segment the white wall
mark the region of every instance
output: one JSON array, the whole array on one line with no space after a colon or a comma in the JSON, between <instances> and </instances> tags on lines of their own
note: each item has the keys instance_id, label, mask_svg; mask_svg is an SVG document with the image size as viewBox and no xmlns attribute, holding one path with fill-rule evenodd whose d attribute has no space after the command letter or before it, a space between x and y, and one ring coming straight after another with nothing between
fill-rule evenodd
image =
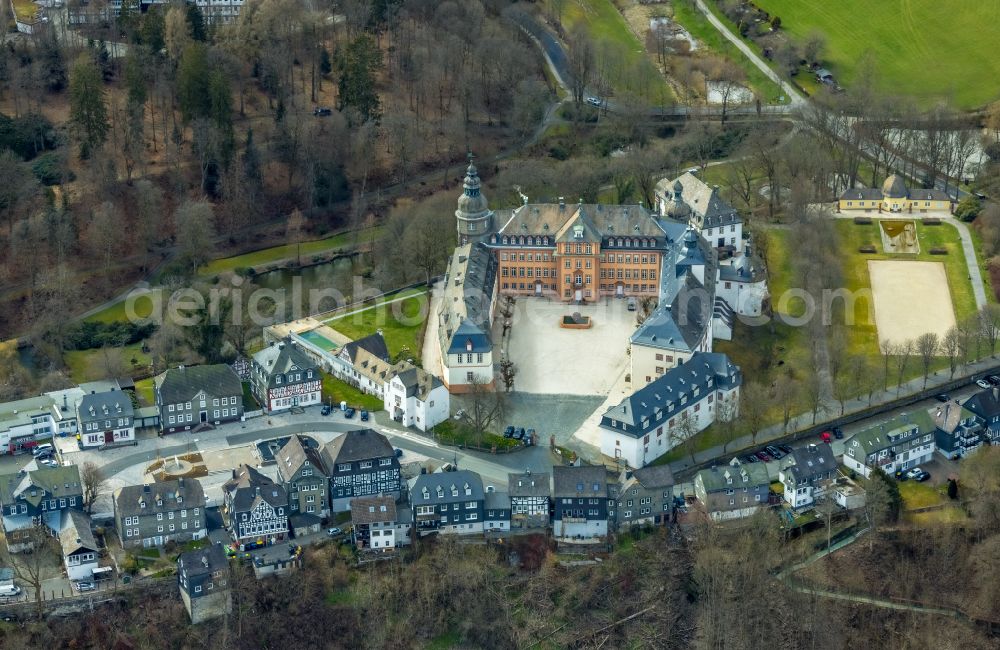
<instances>
[{"instance_id":1,"label":"white wall","mask_svg":"<svg viewBox=\"0 0 1000 650\"><path fill-rule=\"evenodd\" d=\"M583 538L602 537L607 535L607 520L593 520L582 522L565 522L562 520L554 520L554 526L553 533L555 537L573 538L579 536Z\"/></svg>"},{"instance_id":2,"label":"white wall","mask_svg":"<svg viewBox=\"0 0 1000 650\"><path fill-rule=\"evenodd\" d=\"M483 354L483 361L479 364L477 353L473 353L473 363L467 363L465 354L443 354L442 359L446 376L446 383L450 386L468 386L467 373L472 372L474 377L482 383L487 384L494 382L493 360L491 351Z\"/></svg>"},{"instance_id":3,"label":"white wall","mask_svg":"<svg viewBox=\"0 0 1000 650\"><path fill-rule=\"evenodd\" d=\"M675 367L681 362L687 362L693 356L691 352L648 347L643 345L631 344L631 385L634 391L642 388ZM661 368L663 372L657 373L656 368ZM657 360L656 355L661 355L661 359ZM666 357L670 357L669 362Z\"/></svg>"},{"instance_id":4,"label":"white wall","mask_svg":"<svg viewBox=\"0 0 1000 650\"><path fill-rule=\"evenodd\" d=\"M716 287L716 295L723 298L736 313L745 316L760 316L764 300L768 294L766 281L752 282L739 282L718 280ZM725 288L728 283L729 287Z\"/></svg>"},{"instance_id":5,"label":"white wall","mask_svg":"<svg viewBox=\"0 0 1000 650\"><path fill-rule=\"evenodd\" d=\"M742 241L742 222L709 228L703 228L701 232L702 236L706 239L713 248L717 247L719 238L725 238L725 245L732 245L740 248Z\"/></svg>"},{"instance_id":6,"label":"white wall","mask_svg":"<svg viewBox=\"0 0 1000 650\"><path fill-rule=\"evenodd\" d=\"M105 431L96 431L98 432L81 433L81 446L85 448L90 447L97 447L105 444ZM135 428L130 426L130 427L114 429L114 443L131 441L135 439Z\"/></svg>"}]
</instances>

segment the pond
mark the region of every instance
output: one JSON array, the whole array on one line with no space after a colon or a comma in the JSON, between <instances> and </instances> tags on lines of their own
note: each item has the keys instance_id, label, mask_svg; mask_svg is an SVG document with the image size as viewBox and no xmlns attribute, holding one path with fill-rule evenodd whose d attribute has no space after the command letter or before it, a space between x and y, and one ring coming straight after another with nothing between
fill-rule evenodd
<instances>
[{"instance_id":1,"label":"pond","mask_svg":"<svg viewBox=\"0 0 1000 650\"><path fill-rule=\"evenodd\" d=\"M341 305L363 298L367 295L376 295L381 292L374 281L361 275L369 268L349 257L341 257L326 263L295 269L282 269L259 274L253 280L258 286L276 292L276 298L284 301L287 319L295 319L333 309Z\"/></svg>"}]
</instances>

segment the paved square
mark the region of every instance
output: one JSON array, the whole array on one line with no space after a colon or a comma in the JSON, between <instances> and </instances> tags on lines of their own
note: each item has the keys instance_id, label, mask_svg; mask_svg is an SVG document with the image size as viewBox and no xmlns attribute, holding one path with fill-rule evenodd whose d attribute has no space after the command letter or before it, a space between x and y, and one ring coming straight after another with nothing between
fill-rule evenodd
<instances>
[{"instance_id":1,"label":"paved square","mask_svg":"<svg viewBox=\"0 0 1000 650\"><path fill-rule=\"evenodd\" d=\"M887 340L897 343L915 340L923 334L931 332L943 337L956 323L951 296L943 263L920 261L869 261L868 266L873 297L876 325L880 343Z\"/></svg>"},{"instance_id":2,"label":"paved square","mask_svg":"<svg viewBox=\"0 0 1000 650\"><path fill-rule=\"evenodd\" d=\"M628 369L627 340L636 328L635 312L628 312L625 300L610 298L591 305L572 305L542 298L519 297L515 305L512 329L505 347L517 368L514 391L547 394L606 395L618 379ZM568 329L560 327L562 317L577 312L592 319L591 329Z\"/></svg>"}]
</instances>

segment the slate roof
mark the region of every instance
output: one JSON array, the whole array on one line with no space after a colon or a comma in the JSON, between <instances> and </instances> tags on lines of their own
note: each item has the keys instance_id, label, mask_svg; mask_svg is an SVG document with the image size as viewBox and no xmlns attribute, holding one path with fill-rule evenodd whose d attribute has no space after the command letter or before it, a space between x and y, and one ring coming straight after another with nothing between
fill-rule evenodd
<instances>
[{"instance_id":1,"label":"slate roof","mask_svg":"<svg viewBox=\"0 0 1000 650\"><path fill-rule=\"evenodd\" d=\"M355 370L379 386L390 377L391 364L386 360L371 353L364 349L360 349L355 352L354 360L352 364Z\"/></svg>"},{"instance_id":2,"label":"slate roof","mask_svg":"<svg viewBox=\"0 0 1000 650\"><path fill-rule=\"evenodd\" d=\"M79 510L72 509L62 510L62 522L59 534L60 545L64 556L70 555L82 549L96 552L100 550L91 528L91 518Z\"/></svg>"},{"instance_id":3,"label":"slate roof","mask_svg":"<svg viewBox=\"0 0 1000 650\"><path fill-rule=\"evenodd\" d=\"M315 365L308 356L293 343L289 337L279 343L272 342L272 344L257 352L253 357L253 361L256 367L262 370L267 378L267 387L271 388L276 386L275 379L277 375L284 375L291 371L311 369L316 369Z\"/></svg>"},{"instance_id":4,"label":"slate roof","mask_svg":"<svg viewBox=\"0 0 1000 650\"><path fill-rule=\"evenodd\" d=\"M980 391L974 394L965 401L963 406L995 429L1000 425L991 421L995 417L1000 417L1000 391L991 388Z\"/></svg>"},{"instance_id":5,"label":"slate roof","mask_svg":"<svg viewBox=\"0 0 1000 650\"><path fill-rule=\"evenodd\" d=\"M714 298L697 279L690 275L685 275L679 293L669 302L661 302L653 312L630 336L630 343L650 347L691 352L695 350L703 339L712 317Z\"/></svg>"},{"instance_id":6,"label":"slate roof","mask_svg":"<svg viewBox=\"0 0 1000 650\"><path fill-rule=\"evenodd\" d=\"M880 201L883 197L882 191L876 188L848 188L840 195L840 200L845 200L849 201L856 200L873 200Z\"/></svg>"},{"instance_id":7,"label":"slate roof","mask_svg":"<svg viewBox=\"0 0 1000 650\"><path fill-rule=\"evenodd\" d=\"M185 552L178 556L178 569L187 574L189 580L195 577L212 574L217 571L227 570L227 560L225 552L221 544L217 543L206 548Z\"/></svg>"},{"instance_id":8,"label":"slate roof","mask_svg":"<svg viewBox=\"0 0 1000 650\"><path fill-rule=\"evenodd\" d=\"M553 498L568 498L607 497L607 471L604 466L553 466Z\"/></svg>"},{"instance_id":9,"label":"slate roof","mask_svg":"<svg viewBox=\"0 0 1000 650\"><path fill-rule=\"evenodd\" d=\"M873 426L857 433L845 442L845 448L857 446L861 448L866 456L874 452L889 448L906 441L918 435L930 433L936 428L928 413L922 410L912 413L903 413L885 422ZM914 427L918 428L916 434L908 433Z\"/></svg>"},{"instance_id":10,"label":"slate roof","mask_svg":"<svg viewBox=\"0 0 1000 650\"><path fill-rule=\"evenodd\" d=\"M44 467L29 471L23 477L12 474L0 478L0 504L10 504L14 502L22 494L25 502L37 508L43 498L62 498L72 496L82 496L83 492L80 478L79 469L76 465L53 467ZM39 489L35 497L31 497L29 489L32 485ZM49 497L45 497L43 493L48 493Z\"/></svg>"},{"instance_id":11,"label":"slate roof","mask_svg":"<svg viewBox=\"0 0 1000 650\"><path fill-rule=\"evenodd\" d=\"M368 496L355 498L350 501L351 519L353 524L370 524L378 522L395 522L397 514L395 500L390 496Z\"/></svg>"},{"instance_id":12,"label":"slate roof","mask_svg":"<svg viewBox=\"0 0 1000 650\"><path fill-rule=\"evenodd\" d=\"M365 351L370 355L376 358L384 361L388 361L390 357L386 343L382 334L377 332L360 339L345 344L342 349L342 353L347 355L351 362L354 363L359 350Z\"/></svg>"},{"instance_id":13,"label":"slate roof","mask_svg":"<svg viewBox=\"0 0 1000 650\"><path fill-rule=\"evenodd\" d=\"M94 392L83 395L78 402L78 417L81 423L111 418L131 418L135 414L130 396L122 391L113 389L106 392Z\"/></svg>"},{"instance_id":14,"label":"slate roof","mask_svg":"<svg viewBox=\"0 0 1000 650\"><path fill-rule=\"evenodd\" d=\"M237 512L245 512L253 509L259 499L263 500L273 507L287 506L287 494L284 488L249 465L244 464L237 470L233 470L234 477L223 485L223 491L232 495L233 510Z\"/></svg>"},{"instance_id":15,"label":"slate roof","mask_svg":"<svg viewBox=\"0 0 1000 650\"><path fill-rule=\"evenodd\" d=\"M602 416L600 426L613 432L626 434L636 438L642 437L651 429L661 425L674 415L717 389L729 389L742 383L741 370L725 354L697 352L685 363L675 367L609 409ZM681 397L687 395L687 404L681 405ZM699 396L693 396L696 388ZM616 422L618 426L612 426L612 422Z\"/></svg>"},{"instance_id":16,"label":"slate roof","mask_svg":"<svg viewBox=\"0 0 1000 650\"><path fill-rule=\"evenodd\" d=\"M206 502L203 487L197 479L177 479L145 485L128 485L117 490L114 495L116 511L123 517L134 516L146 516L197 507L204 507ZM161 505L156 505L158 497ZM182 502L176 501L179 495ZM146 503L144 508L140 503Z\"/></svg>"},{"instance_id":17,"label":"slate roof","mask_svg":"<svg viewBox=\"0 0 1000 650\"><path fill-rule=\"evenodd\" d=\"M667 199L672 201L675 190L675 186L679 181L681 188L681 198L691 209L693 220L698 224L699 228L709 228L737 223L741 223L742 219L734 208L721 198L717 187L710 186L690 172L686 172L674 180L663 179L656 185L656 191Z\"/></svg>"},{"instance_id":18,"label":"slate roof","mask_svg":"<svg viewBox=\"0 0 1000 650\"><path fill-rule=\"evenodd\" d=\"M291 480L307 460L317 473L324 474L324 468L322 459L318 450L303 444L298 435L292 435L283 447L279 449L275 455L278 474L281 480L286 482Z\"/></svg>"},{"instance_id":19,"label":"slate roof","mask_svg":"<svg viewBox=\"0 0 1000 650\"><path fill-rule=\"evenodd\" d=\"M663 465L648 466L640 469L632 470L632 476L646 489L672 487L675 481L669 465L665 464Z\"/></svg>"},{"instance_id":20,"label":"slate roof","mask_svg":"<svg viewBox=\"0 0 1000 650\"><path fill-rule=\"evenodd\" d=\"M490 352L491 344L489 335L478 327L468 320L463 320L456 329L446 350L446 354L463 353L469 352L478 353Z\"/></svg>"},{"instance_id":21,"label":"slate roof","mask_svg":"<svg viewBox=\"0 0 1000 650\"><path fill-rule=\"evenodd\" d=\"M962 421L975 417L975 414L970 410L960 405L957 399L954 399L949 402L931 407L927 412L936 428L947 433L954 433L959 427Z\"/></svg>"},{"instance_id":22,"label":"slate roof","mask_svg":"<svg viewBox=\"0 0 1000 650\"><path fill-rule=\"evenodd\" d=\"M914 201L926 200L951 201L951 197L944 191L934 188L926 189L920 188L909 191L909 198Z\"/></svg>"},{"instance_id":23,"label":"slate roof","mask_svg":"<svg viewBox=\"0 0 1000 650\"><path fill-rule=\"evenodd\" d=\"M550 493L550 477L548 473L508 473L508 492L511 497L548 497Z\"/></svg>"},{"instance_id":24,"label":"slate roof","mask_svg":"<svg viewBox=\"0 0 1000 650\"><path fill-rule=\"evenodd\" d=\"M210 396L242 395L242 383L232 368L225 364L213 364L169 369L155 379L161 404L166 404L192 401L193 397L203 390Z\"/></svg>"},{"instance_id":25,"label":"slate roof","mask_svg":"<svg viewBox=\"0 0 1000 650\"><path fill-rule=\"evenodd\" d=\"M766 465L762 463L753 463L751 464L744 464L717 466L699 471L696 476L700 478L706 493L713 493L735 488L737 486L766 486L770 484L770 480ZM733 484L727 483L727 477L733 477ZM747 480L742 480L745 475Z\"/></svg>"},{"instance_id":26,"label":"slate roof","mask_svg":"<svg viewBox=\"0 0 1000 650\"><path fill-rule=\"evenodd\" d=\"M827 444L810 444L804 447L795 448L792 452L783 462L786 472L790 473L796 483L809 483L822 478L829 473L836 471L838 464L832 452L831 445Z\"/></svg>"},{"instance_id":27,"label":"slate roof","mask_svg":"<svg viewBox=\"0 0 1000 650\"><path fill-rule=\"evenodd\" d=\"M382 434L371 429L366 428L349 431L340 435L323 446L320 455L328 471L332 472L335 468L336 464L394 456L393 448L386 437Z\"/></svg>"},{"instance_id":28,"label":"slate roof","mask_svg":"<svg viewBox=\"0 0 1000 650\"><path fill-rule=\"evenodd\" d=\"M511 510L511 500L510 495L506 492L494 491L485 493L485 499L484 508L488 510L503 510L507 511Z\"/></svg>"},{"instance_id":29,"label":"slate roof","mask_svg":"<svg viewBox=\"0 0 1000 650\"><path fill-rule=\"evenodd\" d=\"M481 476L469 470L460 470L452 472L436 472L417 476L410 490L410 499L413 506L441 503L476 501L484 500L485 496ZM458 490L458 496L453 496L451 490L453 486ZM438 486L442 491L442 498L437 496ZM467 485L470 490L470 494L464 493ZM427 491L427 498L424 497L424 487Z\"/></svg>"},{"instance_id":30,"label":"slate roof","mask_svg":"<svg viewBox=\"0 0 1000 650\"><path fill-rule=\"evenodd\" d=\"M447 353L456 353L460 347L464 353L467 340L472 340L475 352L487 352L491 349L490 332L490 307L495 282L497 265L494 255L482 244L466 244L456 248L449 264L442 291L442 299L437 313L440 344L441 349Z\"/></svg>"},{"instance_id":31,"label":"slate roof","mask_svg":"<svg viewBox=\"0 0 1000 650\"><path fill-rule=\"evenodd\" d=\"M444 385L440 379L428 372L408 362L404 361L397 364L391 370L390 375L394 375L399 378L406 390L406 397L413 396L422 401L426 401L432 390Z\"/></svg>"},{"instance_id":32,"label":"slate roof","mask_svg":"<svg viewBox=\"0 0 1000 650\"><path fill-rule=\"evenodd\" d=\"M887 198L906 198L909 194L906 184L902 177L897 174L892 174L885 179L881 188L883 196Z\"/></svg>"}]
</instances>

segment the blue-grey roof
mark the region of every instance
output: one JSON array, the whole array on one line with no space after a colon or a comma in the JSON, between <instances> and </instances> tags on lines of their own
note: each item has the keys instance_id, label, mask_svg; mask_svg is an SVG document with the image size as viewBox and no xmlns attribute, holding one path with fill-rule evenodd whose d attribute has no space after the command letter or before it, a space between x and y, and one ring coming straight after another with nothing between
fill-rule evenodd
<instances>
[{"instance_id":1,"label":"blue-grey roof","mask_svg":"<svg viewBox=\"0 0 1000 650\"><path fill-rule=\"evenodd\" d=\"M607 497L607 469L602 465L595 466L553 466L553 498L576 497Z\"/></svg>"},{"instance_id":2,"label":"blue-grey roof","mask_svg":"<svg viewBox=\"0 0 1000 650\"><path fill-rule=\"evenodd\" d=\"M276 378L295 371L303 371L316 368L316 364L289 338L279 342L273 342L268 346L253 355L254 370L263 374L266 379L266 385L270 388L277 387Z\"/></svg>"},{"instance_id":3,"label":"blue-grey roof","mask_svg":"<svg viewBox=\"0 0 1000 650\"><path fill-rule=\"evenodd\" d=\"M479 474L468 470L460 470L452 472L440 472L418 475L410 491L411 503L414 506L442 503L465 502L472 500L480 501L485 499L482 480ZM440 488L441 497L437 489Z\"/></svg>"},{"instance_id":4,"label":"blue-grey roof","mask_svg":"<svg viewBox=\"0 0 1000 650\"><path fill-rule=\"evenodd\" d=\"M500 492L494 491L485 493L485 502L484 506L486 509L501 510L511 510L511 502L509 494L505 492Z\"/></svg>"},{"instance_id":5,"label":"blue-grey roof","mask_svg":"<svg viewBox=\"0 0 1000 650\"><path fill-rule=\"evenodd\" d=\"M976 393L969 398L964 402L963 407L989 423L993 417L1000 416L1000 391L991 388Z\"/></svg>"},{"instance_id":6,"label":"blue-grey roof","mask_svg":"<svg viewBox=\"0 0 1000 650\"><path fill-rule=\"evenodd\" d=\"M883 197L882 191L877 188L849 188L841 194L840 199L849 201L856 200L874 200L881 201Z\"/></svg>"},{"instance_id":7,"label":"blue-grey roof","mask_svg":"<svg viewBox=\"0 0 1000 650\"><path fill-rule=\"evenodd\" d=\"M474 352L488 352L491 347L489 332L491 324L490 308L497 270L496 258L488 248L480 244L466 244L455 249L442 289L442 296L438 314L438 334L442 350L452 353L465 352L466 340L474 335Z\"/></svg>"},{"instance_id":8,"label":"blue-grey roof","mask_svg":"<svg viewBox=\"0 0 1000 650\"><path fill-rule=\"evenodd\" d=\"M485 353L491 351L491 344L488 335L478 327L468 320L463 320L452 336L450 344L447 350L447 354L453 354L470 352L479 353Z\"/></svg>"},{"instance_id":9,"label":"blue-grey roof","mask_svg":"<svg viewBox=\"0 0 1000 650\"><path fill-rule=\"evenodd\" d=\"M650 429L660 426L672 416L717 389L730 389L741 384L742 376L739 367L732 363L726 354L697 352L685 363L674 368L606 411L601 420L601 427L612 431L624 433L636 438L644 436ZM681 398L687 396L687 402L682 406Z\"/></svg>"},{"instance_id":10,"label":"blue-grey roof","mask_svg":"<svg viewBox=\"0 0 1000 650\"><path fill-rule=\"evenodd\" d=\"M130 396L121 390L112 390L105 392L95 392L84 395L78 403L78 417L81 423L104 419L112 417L117 418L131 418L134 413Z\"/></svg>"},{"instance_id":11,"label":"blue-grey roof","mask_svg":"<svg viewBox=\"0 0 1000 650\"><path fill-rule=\"evenodd\" d=\"M681 278L677 293L668 302L662 299L659 305L630 337L630 343L650 347L684 351L694 351L703 339L711 320L714 303L714 292L703 285L692 274L686 273Z\"/></svg>"},{"instance_id":12,"label":"blue-grey roof","mask_svg":"<svg viewBox=\"0 0 1000 650\"><path fill-rule=\"evenodd\" d=\"M825 444L810 444L804 447L795 448L789 456L782 461L786 472L793 477L796 483L809 483L837 469L838 465L832 451L831 445Z\"/></svg>"}]
</instances>

